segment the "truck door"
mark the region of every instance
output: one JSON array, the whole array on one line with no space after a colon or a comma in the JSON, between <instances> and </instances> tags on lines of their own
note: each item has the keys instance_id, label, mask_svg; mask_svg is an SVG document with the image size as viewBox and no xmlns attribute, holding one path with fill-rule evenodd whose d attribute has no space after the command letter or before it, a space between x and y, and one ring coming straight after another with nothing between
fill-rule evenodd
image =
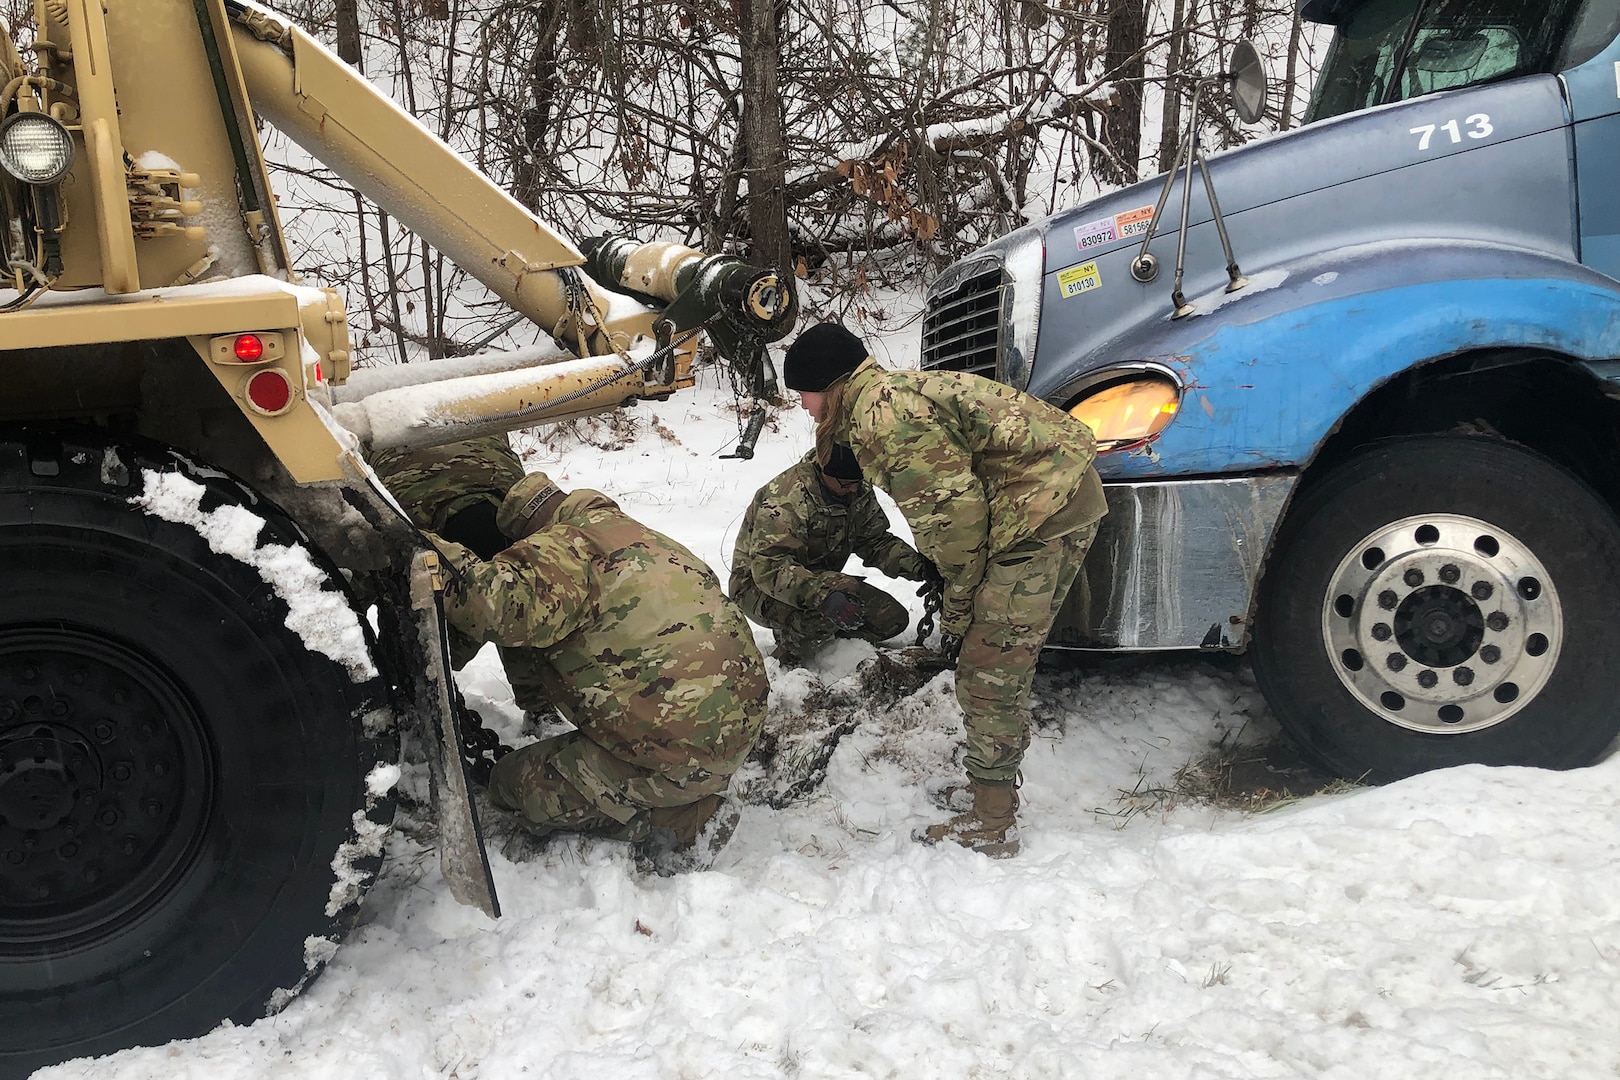
<instances>
[{"instance_id":1,"label":"truck door","mask_svg":"<svg viewBox=\"0 0 1620 1080\"><path fill-rule=\"evenodd\" d=\"M1581 259L1585 265L1620 280L1620 38L1620 0L1588 0L1572 27L1565 49L1566 63L1562 69L1574 122L1574 142Z\"/></svg>"}]
</instances>

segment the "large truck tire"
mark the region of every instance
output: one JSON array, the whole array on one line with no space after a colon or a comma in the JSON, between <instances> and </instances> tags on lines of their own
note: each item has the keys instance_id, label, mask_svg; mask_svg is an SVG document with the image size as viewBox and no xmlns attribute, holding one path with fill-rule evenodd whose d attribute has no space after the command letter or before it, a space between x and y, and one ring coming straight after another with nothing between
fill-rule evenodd
<instances>
[{"instance_id":1,"label":"large truck tire","mask_svg":"<svg viewBox=\"0 0 1620 1080\"><path fill-rule=\"evenodd\" d=\"M1620 518L1592 489L1560 465L1524 447L1481 437L1425 436L1386 441L1367 447L1303 490L1287 514L1263 581L1251 657L1259 685L1282 727L1307 757L1342 777L1379 782L1464 763L1569 768L1591 763L1615 738L1620 718Z\"/></svg>"},{"instance_id":2,"label":"large truck tire","mask_svg":"<svg viewBox=\"0 0 1620 1080\"><path fill-rule=\"evenodd\" d=\"M287 1002L322 965L351 923L380 856L392 810L390 769L398 754L381 678L370 668L364 619L348 629L349 654L317 651L322 632L289 629L293 603L354 614L337 581L287 518L219 471L194 466L154 445L42 430L0 436L0 1078L20 1077L47 1063L203 1034L224 1019L247 1024ZM192 493L209 529L136 503L164 487ZM275 568L243 562L256 551L304 573L300 587L277 581Z\"/></svg>"}]
</instances>

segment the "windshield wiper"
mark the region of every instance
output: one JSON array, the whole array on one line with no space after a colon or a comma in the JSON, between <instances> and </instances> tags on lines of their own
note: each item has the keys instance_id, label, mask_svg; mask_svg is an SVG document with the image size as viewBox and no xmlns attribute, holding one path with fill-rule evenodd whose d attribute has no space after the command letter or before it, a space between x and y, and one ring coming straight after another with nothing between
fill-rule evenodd
<instances>
[{"instance_id":1,"label":"windshield wiper","mask_svg":"<svg viewBox=\"0 0 1620 1080\"><path fill-rule=\"evenodd\" d=\"M1380 104L1386 104L1392 101L1400 100L1400 89L1405 67L1430 0L1420 0L1412 19L1410 26L1394 59L1389 80L1385 87L1383 98Z\"/></svg>"}]
</instances>

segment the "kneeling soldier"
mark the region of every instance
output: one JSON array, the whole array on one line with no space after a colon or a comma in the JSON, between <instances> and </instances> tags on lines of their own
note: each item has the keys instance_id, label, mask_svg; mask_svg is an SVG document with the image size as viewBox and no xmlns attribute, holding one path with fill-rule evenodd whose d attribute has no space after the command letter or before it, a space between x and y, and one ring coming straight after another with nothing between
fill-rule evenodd
<instances>
[{"instance_id":1,"label":"kneeling soldier","mask_svg":"<svg viewBox=\"0 0 1620 1080\"><path fill-rule=\"evenodd\" d=\"M635 842L667 828L678 847L690 844L722 803L720 795L761 734L769 689L750 627L708 567L682 545L630 518L602 493L583 489L566 494L539 472L514 485L499 509L498 527L515 541L489 562L452 542L440 545L453 569L445 594L449 622L472 639L541 650L540 670L550 695L577 730L517 749L495 764L488 791L496 807L518 812L535 834L574 830Z\"/></svg>"},{"instance_id":2,"label":"kneeling soldier","mask_svg":"<svg viewBox=\"0 0 1620 1080\"><path fill-rule=\"evenodd\" d=\"M480 559L491 559L512 542L497 528L497 513L509 489L526 475L524 468L504 433L422 449L398 449L375 451L368 462L417 527L472 550ZM528 717L542 718L551 712L551 704L542 684L539 670L540 658L530 651L502 646L498 651L517 706ZM461 658L462 664L471 659L471 653Z\"/></svg>"},{"instance_id":3,"label":"kneeling soldier","mask_svg":"<svg viewBox=\"0 0 1620 1080\"><path fill-rule=\"evenodd\" d=\"M779 648L773 655L788 665L801 662L834 637L859 637L877 643L903 633L910 619L906 608L889 594L841 571L852 553L885 575L927 582L936 578L932 563L889 531L888 520L848 447L838 446L825 467L818 467L813 453L760 488L745 515L734 548L729 594L752 620L775 631Z\"/></svg>"}]
</instances>

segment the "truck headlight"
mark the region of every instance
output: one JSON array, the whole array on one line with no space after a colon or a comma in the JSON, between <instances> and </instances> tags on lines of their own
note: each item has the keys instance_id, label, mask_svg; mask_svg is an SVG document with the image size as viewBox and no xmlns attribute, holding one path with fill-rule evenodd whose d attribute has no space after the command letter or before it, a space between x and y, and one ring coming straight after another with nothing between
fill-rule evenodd
<instances>
[{"instance_id":1,"label":"truck headlight","mask_svg":"<svg viewBox=\"0 0 1620 1080\"><path fill-rule=\"evenodd\" d=\"M14 115L0 124L0 167L17 180L32 185L51 185L62 179L70 170L74 160L74 147L72 137L65 126L48 114L37 112L22 112Z\"/></svg>"},{"instance_id":2,"label":"truck headlight","mask_svg":"<svg viewBox=\"0 0 1620 1080\"><path fill-rule=\"evenodd\" d=\"M1161 432L1178 413L1180 401L1180 388L1170 377L1154 373L1141 375L1109 385L1088 394L1069 409L1070 415L1086 424L1094 432L1099 450L1109 450L1146 441Z\"/></svg>"},{"instance_id":3,"label":"truck headlight","mask_svg":"<svg viewBox=\"0 0 1620 1080\"><path fill-rule=\"evenodd\" d=\"M1032 370L1041 311L1045 257L1044 236L1039 226L1025 226L989 246L1000 251L1003 265L1002 334L1001 375L1006 384L1021 390L1027 387Z\"/></svg>"}]
</instances>

